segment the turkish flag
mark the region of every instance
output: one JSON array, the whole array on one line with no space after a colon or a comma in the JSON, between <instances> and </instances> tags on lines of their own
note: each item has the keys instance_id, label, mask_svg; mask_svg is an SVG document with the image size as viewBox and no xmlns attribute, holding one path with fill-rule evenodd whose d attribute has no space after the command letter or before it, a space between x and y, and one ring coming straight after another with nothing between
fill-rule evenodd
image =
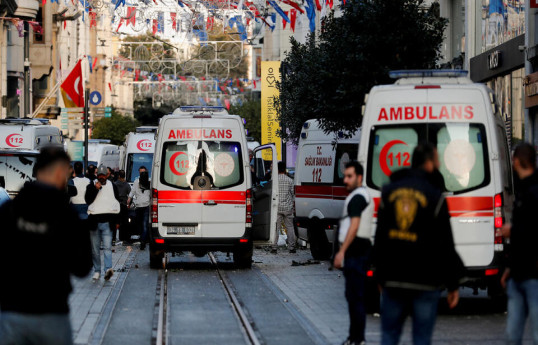
<instances>
[{"instance_id":1,"label":"turkish flag","mask_svg":"<svg viewBox=\"0 0 538 345\"><path fill-rule=\"evenodd\" d=\"M62 84L61 83L61 88L66 95L67 95L72 103L74 103L74 107L84 107L84 84L81 65L81 60L79 60L75 66ZM65 102L66 107L68 107L67 102Z\"/></svg>"}]
</instances>

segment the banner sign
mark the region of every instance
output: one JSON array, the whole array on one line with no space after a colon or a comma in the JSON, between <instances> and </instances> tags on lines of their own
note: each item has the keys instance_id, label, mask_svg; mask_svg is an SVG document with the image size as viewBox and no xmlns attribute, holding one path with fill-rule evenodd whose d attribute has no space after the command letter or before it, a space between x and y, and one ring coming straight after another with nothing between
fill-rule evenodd
<instances>
[{"instance_id":1,"label":"banner sign","mask_svg":"<svg viewBox=\"0 0 538 345\"><path fill-rule=\"evenodd\" d=\"M275 144L279 162L282 158L281 148L282 144L281 138L276 134L280 127L277 117L276 109L274 107L274 97L279 97L279 92L275 84L280 81L280 61L261 61L261 117L262 145L273 143ZM271 160L272 158L269 151L265 150L263 160Z\"/></svg>"}]
</instances>

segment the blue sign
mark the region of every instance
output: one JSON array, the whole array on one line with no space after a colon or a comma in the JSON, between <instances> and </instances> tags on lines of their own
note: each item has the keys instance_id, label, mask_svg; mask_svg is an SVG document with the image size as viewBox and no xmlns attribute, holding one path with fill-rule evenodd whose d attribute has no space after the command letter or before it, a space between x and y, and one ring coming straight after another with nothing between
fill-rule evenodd
<instances>
[{"instance_id":1,"label":"blue sign","mask_svg":"<svg viewBox=\"0 0 538 345\"><path fill-rule=\"evenodd\" d=\"M89 98L90 96L89 100L91 104L96 106L100 104L102 100L102 98L101 94L97 91L93 91L90 95Z\"/></svg>"}]
</instances>

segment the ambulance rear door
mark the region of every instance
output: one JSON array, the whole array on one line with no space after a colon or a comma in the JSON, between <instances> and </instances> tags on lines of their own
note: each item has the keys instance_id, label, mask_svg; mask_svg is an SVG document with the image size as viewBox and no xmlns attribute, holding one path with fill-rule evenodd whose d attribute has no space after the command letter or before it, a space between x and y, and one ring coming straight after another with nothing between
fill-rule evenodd
<instances>
[{"instance_id":1,"label":"ambulance rear door","mask_svg":"<svg viewBox=\"0 0 538 345\"><path fill-rule=\"evenodd\" d=\"M160 233L163 237L184 238L202 238L202 195L203 189L198 181L195 185L194 177L199 163L201 143L199 139L193 137L192 132L203 127L201 119L195 119L187 117L179 119L175 118L167 119L163 127L161 142L157 149L160 150L160 167L155 166L160 172L154 171L153 179L159 179L158 190L158 212L161 229Z\"/></svg>"},{"instance_id":2,"label":"ambulance rear door","mask_svg":"<svg viewBox=\"0 0 538 345\"><path fill-rule=\"evenodd\" d=\"M255 164L254 165L254 175L252 183L253 221L253 240L269 244L273 243L276 237L276 224L278 208L278 164L276 148L274 144L268 144L257 147L253 151Z\"/></svg>"}]
</instances>

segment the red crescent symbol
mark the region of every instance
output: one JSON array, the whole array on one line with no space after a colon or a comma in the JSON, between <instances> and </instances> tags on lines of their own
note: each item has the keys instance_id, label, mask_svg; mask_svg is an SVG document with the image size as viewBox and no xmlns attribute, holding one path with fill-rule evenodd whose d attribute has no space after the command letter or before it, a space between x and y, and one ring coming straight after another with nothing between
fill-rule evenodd
<instances>
[{"instance_id":1,"label":"red crescent symbol","mask_svg":"<svg viewBox=\"0 0 538 345\"><path fill-rule=\"evenodd\" d=\"M379 156L379 161L380 167L384 174L388 176L390 176L392 173L387 164L387 155L391 148L396 145L399 144L407 145L408 144L400 140L392 140L385 144L385 145L382 149Z\"/></svg>"},{"instance_id":2,"label":"red crescent symbol","mask_svg":"<svg viewBox=\"0 0 538 345\"><path fill-rule=\"evenodd\" d=\"M149 142L149 140L148 139L144 139L139 141L138 140L137 147L138 149L142 151L148 151L151 146L151 144L147 145L144 149L141 145L145 142Z\"/></svg>"},{"instance_id":3,"label":"red crescent symbol","mask_svg":"<svg viewBox=\"0 0 538 345\"><path fill-rule=\"evenodd\" d=\"M188 155L184 152L175 152L171 157L169 161L169 167L173 174L180 176L184 175L188 172L187 171L183 173L177 170L175 166L175 161L178 156L183 155Z\"/></svg>"},{"instance_id":4,"label":"red crescent symbol","mask_svg":"<svg viewBox=\"0 0 538 345\"><path fill-rule=\"evenodd\" d=\"M18 136L22 138L21 134L15 133L7 136L5 142L6 140L6 144L11 147L20 147L22 143L22 139L18 144L19 145L14 145L9 141L11 141L10 139L15 136Z\"/></svg>"}]
</instances>

